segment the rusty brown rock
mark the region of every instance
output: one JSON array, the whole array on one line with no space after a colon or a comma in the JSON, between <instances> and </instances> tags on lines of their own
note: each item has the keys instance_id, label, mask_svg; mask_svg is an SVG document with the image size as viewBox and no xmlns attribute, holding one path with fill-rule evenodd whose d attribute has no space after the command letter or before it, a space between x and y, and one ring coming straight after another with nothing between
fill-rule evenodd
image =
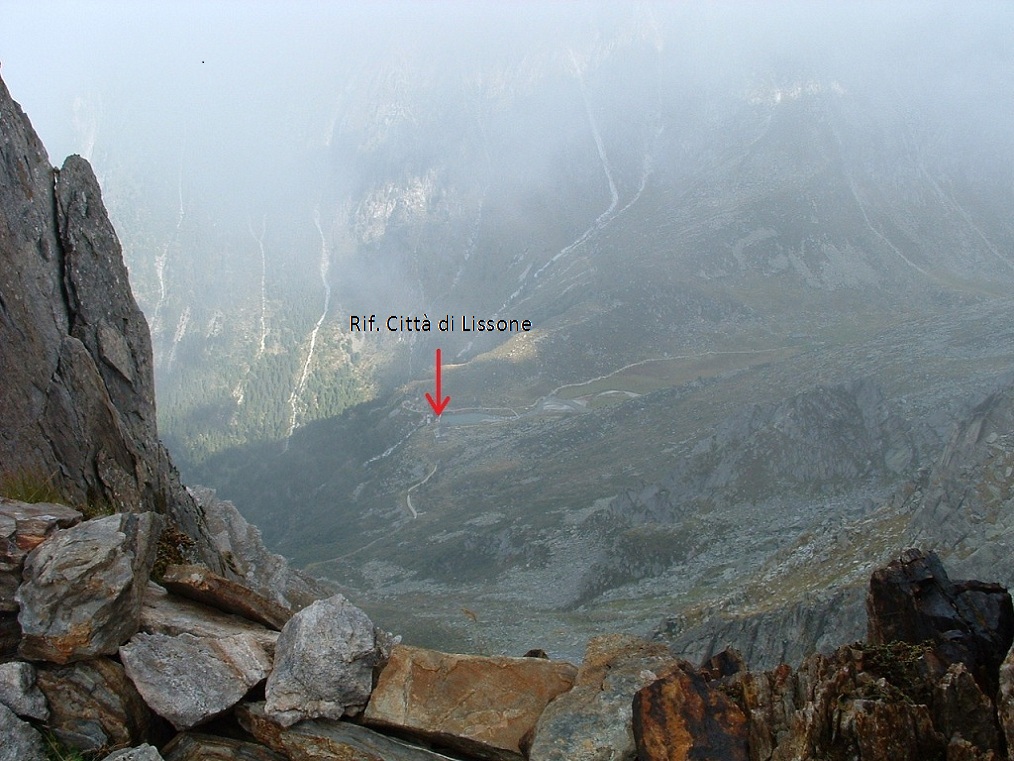
<instances>
[{"instance_id":1,"label":"rusty brown rock","mask_svg":"<svg viewBox=\"0 0 1014 761\"><path fill-rule=\"evenodd\" d=\"M795 672L785 663L769 672L742 672L734 676L731 681L734 689L738 691L742 707L748 720L749 744L754 761L768 761L776 746L785 739L791 726L796 709L795 698L799 685L799 680Z\"/></svg>"},{"instance_id":2,"label":"rusty brown rock","mask_svg":"<svg viewBox=\"0 0 1014 761\"><path fill-rule=\"evenodd\" d=\"M197 601L226 612L236 614L280 631L295 612L267 598L245 585L214 573L204 566L192 565L172 565L167 568L162 579L163 586L178 595Z\"/></svg>"},{"instance_id":3,"label":"rusty brown rock","mask_svg":"<svg viewBox=\"0 0 1014 761\"><path fill-rule=\"evenodd\" d=\"M1014 647L1012 647L1002 664L999 673L999 686L996 698L996 709L1000 727L1008 749L1014 748Z\"/></svg>"},{"instance_id":4,"label":"rusty brown rock","mask_svg":"<svg viewBox=\"0 0 1014 761\"><path fill-rule=\"evenodd\" d=\"M719 758L725 761L749 761L747 719L737 705L725 694L686 664L674 668L657 680L640 690L634 697L632 712L634 737L639 761L706 761Z\"/></svg>"},{"instance_id":5,"label":"rusty brown rock","mask_svg":"<svg viewBox=\"0 0 1014 761\"><path fill-rule=\"evenodd\" d=\"M494 759L521 759L525 743L546 706L555 698L573 687L577 669L568 663L532 658L491 657L449 654L408 646L396 646L376 685L364 716L366 725L392 729L483 758Z\"/></svg>"},{"instance_id":6,"label":"rusty brown rock","mask_svg":"<svg viewBox=\"0 0 1014 761\"><path fill-rule=\"evenodd\" d=\"M936 554L909 548L898 559L873 573L867 597L868 644L880 645L895 641L917 644L931 642L936 653L947 664L964 663L985 693L996 694L998 669L1014 641L1014 607L1009 593L1001 585L976 581L951 581Z\"/></svg>"},{"instance_id":7,"label":"rusty brown rock","mask_svg":"<svg viewBox=\"0 0 1014 761\"><path fill-rule=\"evenodd\" d=\"M839 728L843 740L852 740L858 750L858 757L864 761L923 761L928 758L938 757L945 751L946 740L934 730L928 706L908 703L902 700L856 700L843 708Z\"/></svg>"},{"instance_id":8,"label":"rusty brown rock","mask_svg":"<svg viewBox=\"0 0 1014 761\"><path fill-rule=\"evenodd\" d=\"M45 666L38 671L37 683L49 703L50 713L49 726L60 739L69 746L85 750L97 750L103 747L120 747L136 745L146 740L151 724L151 713L119 664L107 658L98 658L65 666Z\"/></svg>"},{"instance_id":9,"label":"rusty brown rock","mask_svg":"<svg viewBox=\"0 0 1014 761\"><path fill-rule=\"evenodd\" d=\"M959 736L983 751L1000 751L1000 734L995 720L992 701L982 692L966 667L960 663L951 665L946 673L935 685L932 698L933 725L948 738Z\"/></svg>"}]
</instances>

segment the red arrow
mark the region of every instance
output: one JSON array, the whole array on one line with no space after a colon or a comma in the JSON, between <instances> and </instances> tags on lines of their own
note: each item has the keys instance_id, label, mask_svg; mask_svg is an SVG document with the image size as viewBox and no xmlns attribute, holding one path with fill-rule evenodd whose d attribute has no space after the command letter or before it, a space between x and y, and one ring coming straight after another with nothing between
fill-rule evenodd
<instances>
[{"instance_id":1,"label":"red arrow","mask_svg":"<svg viewBox=\"0 0 1014 761\"><path fill-rule=\"evenodd\" d=\"M450 401L450 396L446 397L438 402L427 392L425 396L428 402L437 416L440 416ZM436 350L436 363L435 392L437 401L441 399L441 351L438 347Z\"/></svg>"}]
</instances>

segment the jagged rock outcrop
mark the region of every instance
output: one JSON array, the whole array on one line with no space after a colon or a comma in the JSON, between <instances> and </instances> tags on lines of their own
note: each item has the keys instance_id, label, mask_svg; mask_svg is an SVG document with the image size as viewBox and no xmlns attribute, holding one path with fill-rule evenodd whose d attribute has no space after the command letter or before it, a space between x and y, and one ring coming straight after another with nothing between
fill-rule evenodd
<instances>
[{"instance_id":1,"label":"jagged rock outcrop","mask_svg":"<svg viewBox=\"0 0 1014 761\"><path fill-rule=\"evenodd\" d=\"M746 500L756 502L774 494L826 494L853 488L859 484L888 483L897 479L918 457L918 438L907 423L887 405L880 390L873 382L863 379L835 386L819 387L777 404L756 405L722 422L711 436L704 438L664 481L618 495L609 506L611 514L631 523L673 523L701 506L718 507Z\"/></svg>"},{"instance_id":2,"label":"jagged rock outcrop","mask_svg":"<svg viewBox=\"0 0 1014 761\"><path fill-rule=\"evenodd\" d=\"M963 578L992 579L1008 587L1014 586L1014 570L1008 561L1014 548L1009 539L1014 528L1014 375L1009 375L957 425L937 463L914 486L916 490L910 499L912 520L908 535L909 545L936 551L946 562L951 572Z\"/></svg>"},{"instance_id":3,"label":"jagged rock outcrop","mask_svg":"<svg viewBox=\"0 0 1014 761\"><path fill-rule=\"evenodd\" d=\"M260 530L248 522L231 502L218 499L211 489L196 488L190 491L204 512L212 544L232 576L259 594L292 611L298 611L315 601L331 596L336 591L330 583L313 577L290 566L282 556L269 552L263 542Z\"/></svg>"},{"instance_id":4,"label":"jagged rock outcrop","mask_svg":"<svg viewBox=\"0 0 1014 761\"><path fill-rule=\"evenodd\" d=\"M998 584L975 581L951 582L938 556L910 548L901 557L873 573L867 597L868 630L867 639L872 646L897 641L915 644L930 643L940 658L947 663L964 663L981 687L989 696L997 694L999 669L1014 640L1014 609L1009 592Z\"/></svg>"},{"instance_id":5,"label":"jagged rock outcrop","mask_svg":"<svg viewBox=\"0 0 1014 761\"><path fill-rule=\"evenodd\" d=\"M632 727L639 761L701 761L719 757L725 761L749 761L747 720L739 706L723 692L710 686L703 668L700 674L686 663L681 663L660 678L638 691L634 698Z\"/></svg>"},{"instance_id":6,"label":"jagged rock outcrop","mask_svg":"<svg viewBox=\"0 0 1014 761\"><path fill-rule=\"evenodd\" d=\"M515 658L450 654L400 645L394 647L373 691L362 721L368 725L389 730L438 745L459 750L479 758L497 761L520 761L536 724L549 702L572 688L578 670L572 664L537 658Z\"/></svg>"},{"instance_id":7,"label":"jagged rock outcrop","mask_svg":"<svg viewBox=\"0 0 1014 761\"><path fill-rule=\"evenodd\" d=\"M266 685L266 712L285 727L305 718L338 718L360 712L366 705L372 691L374 668L385 663L396 640L375 626L365 613L350 603L340 594L312 604L295 615L284 627L277 643L273 669Z\"/></svg>"},{"instance_id":8,"label":"jagged rock outcrop","mask_svg":"<svg viewBox=\"0 0 1014 761\"><path fill-rule=\"evenodd\" d=\"M688 624L682 615L668 617L653 631L652 638L666 643L680 657L696 663L705 659L733 645L753 668L771 669L782 663L798 663L814 652L830 653L842 643L863 638L866 632L865 589L859 586L849 586L823 595L809 598L787 607L747 616L718 611L700 623Z\"/></svg>"},{"instance_id":9,"label":"jagged rock outcrop","mask_svg":"<svg viewBox=\"0 0 1014 761\"><path fill-rule=\"evenodd\" d=\"M121 511L161 513L193 539L195 556L217 573L226 571L207 533L203 512L183 487L157 435L151 345L146 321L131 293L118 239L105 211L97 181L88 163L76 155L67 159L60 171L54 170L29 121L0 80L0 217L8 222L0 226L0 377L0 407L7 417L0 429L0 477L32 475L53 487L72 505L105 505Z\"/></svg>"},{"instance_id":10,"label":"jagged rock outcrop","mask_svg":"<svg viewBox=\"0 0 1014 761\"><path fill-rule=\"evenodd\" d=\"M25 562L24 581L14 595L20 606L19 619L23 634L20 651L24 658L62 663L113 653L138 630L144 593L155 558L156 547L165 518L153 513L131 514L127 513L85 522L57 533L30 553Z\"/></svg>"}]
</instances>

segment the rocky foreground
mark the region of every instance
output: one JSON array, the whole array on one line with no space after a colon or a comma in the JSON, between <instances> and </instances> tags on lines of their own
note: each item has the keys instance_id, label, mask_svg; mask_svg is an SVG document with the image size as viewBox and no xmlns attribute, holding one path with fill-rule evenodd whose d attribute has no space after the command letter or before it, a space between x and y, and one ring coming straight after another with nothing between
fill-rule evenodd
<instances>
[{"instance_id":1,"label":"rocky foreground","mask_svg":"<svg viewBox=\"0 0 1014 761\"><path fill-rule=\"evenodd\" d=\"M867 596L868 640L812 656L794 670L787 664L766 672L749 671L739 654L729 649L698 667L676 657L666 645L619 634L592 639L581 666L550 660L537 650L522 658L451 654L402 645L339 594L309 602L218 575L203 565L155 565L167 548L163 517L153 513L119 514L88 520L65 506L0 500L0 608L6 615L0 666L0 760L43 761L54 742L101 759L195 759L413 761L437 758L558 761L625 759L863 759L1002 759L1014 740L1014 611L1009 593L997 584L950 580L936 556L912 550L873 575Z\"/></svg>"}]
</instances>

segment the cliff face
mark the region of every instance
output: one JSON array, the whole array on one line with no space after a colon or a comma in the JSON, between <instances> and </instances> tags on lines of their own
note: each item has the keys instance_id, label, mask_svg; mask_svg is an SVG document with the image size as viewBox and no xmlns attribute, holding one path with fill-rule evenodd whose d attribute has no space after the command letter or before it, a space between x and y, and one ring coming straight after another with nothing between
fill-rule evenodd
<instances>
[{"instance_id":1,"label":"cliff face","mask_svg":"<svg viewBox=\"0 0 1014 761\"><path fill-rule=\"evenodd\" d=\"M157 434L151 345L147 324L132 295L117 236L108 219L93 172L85 160L73 155L56 171L25 114L0 81L0 239L0 408L5 419L0 427L0 477L19 478L27 474L47 480L69 503L101 505L128 512L154 511L165 515L195 542L199 559L215 570L224 570L200 509L182 485Z\"/></svg>"}]
</instances>

